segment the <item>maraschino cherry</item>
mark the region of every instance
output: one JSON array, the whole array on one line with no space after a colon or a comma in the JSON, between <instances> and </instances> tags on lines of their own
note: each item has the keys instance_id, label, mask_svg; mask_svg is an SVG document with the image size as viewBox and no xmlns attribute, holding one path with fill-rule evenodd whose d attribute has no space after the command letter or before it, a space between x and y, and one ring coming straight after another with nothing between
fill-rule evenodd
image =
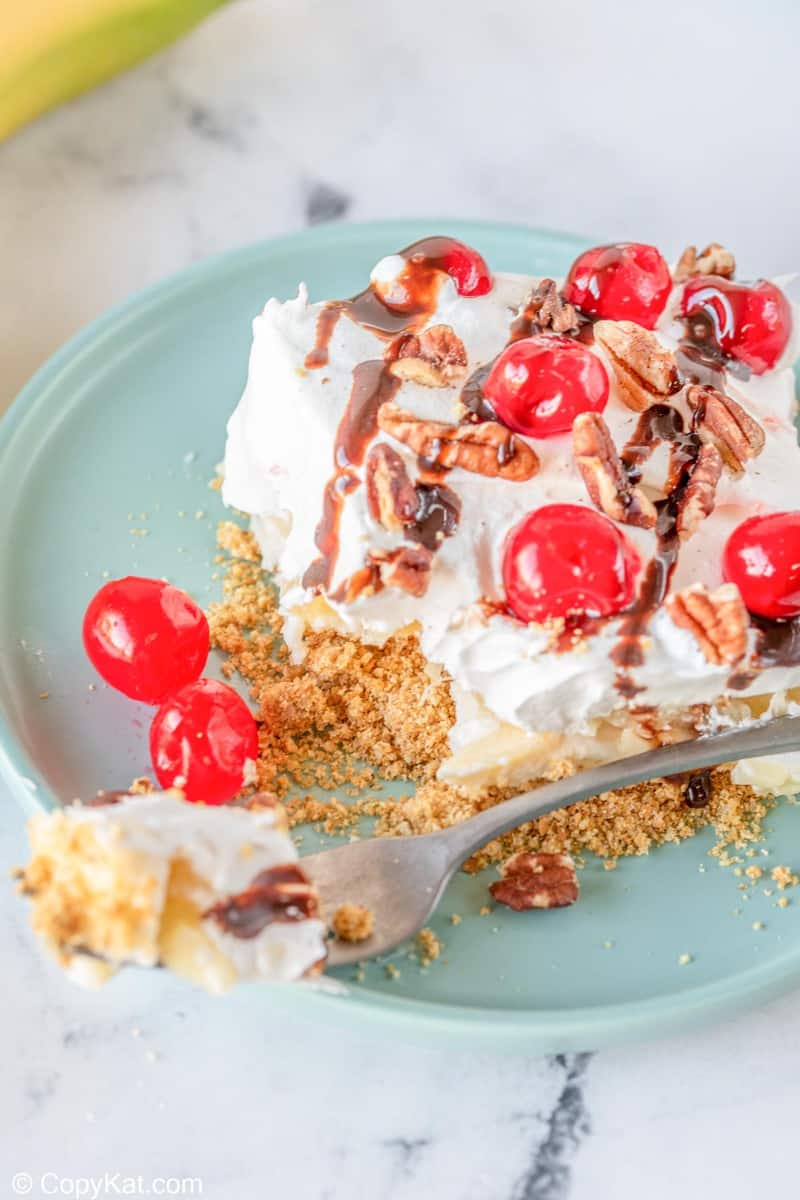
<instances>
[{"instance_id":1,"label":"maraschino cherry","mask_svg":"<svg viewBox=\"0 0 800 1200\"><path fill-rule=\"evenodd\" d=\"M452 239L442 239L450 243L440 259L440 266L453 280L459 295L470 297L485 295L492 289L492 277L487 264L478 251L462 242Z\"/></svg>"},{"instance_id":2,"label":"maraschino cherry","mask_svg":"<svg viewBox=\"0 0 800 1200\"><path fill-rule=\"evenodd\" d=\"M647 329L653 329L665 308L672 286L669 268L661 253L654 246L633 242L600 246L587 250L577 258L570 269L563 290L564 298L589 316L613 320L629 320Z\"/></svg>"},{"instance_id":3,"label":"maraschino cherry","mask_svg":"<svg viewBox=\"0 0 800 1200\"><path fill-rule=\"evenodd\" d=\"M160 785L164 788L179 787L188 801L211 805L224 804L239 793L248 781L248 764L254 764L258 756L258 726L248 706L229 685L209 679L202 679L186 686L169 697L154 715L150 731L150 749L153 766Z\"/></svg>"},{"instance_id":4,"label":"maraschino cherry","mask_svg":"<svg viewBox=\"0 0 800 1200\"><path fill-rule=\"evenodd\" d=\"M492 289L492 276L485 261L478 251L464 243L449 237L435 236L423 239L409 246L399 254L390 255L380 260L373 269L371 275L372 286L385 305L398 311L413 310L418 306L420 294L427 299L433 275L443 273L452 278L459 296L476 297L487 294Z\"/></svg>"},{"instance_id":5,"label":"maraschino cherry","mask_svg":"<svg viewBox=\"0 0 800 1200\"><path fill-rule=\"evenodd\" d=\"M567 618L582 615L594 617L609 616L622 610L632 601L641 564L638 553L608 518L582 505L556 504L542 507L529 514L512 530L506 545L503 564L503 578L508 606L522 622L543 622L550 618Z\"/></svg>"},{"instance_id":6,"label":"maraschino cherry","mask_svg":"<svg viewBox=\"0 0 800 1200\"><path fill-rule=\"evenodd\" d=\"M609 391L608 375L599 357L577 342L562 337L538 335L516 341L507 347L496 360L484 384L483 393L492 406L499 420L515 431L536 438L546 438L570 431L575 416L584 411L600 412L606 407Z\"/></svg>"},{"instance_id":7,"label":"maraschino cherry","mask_svg":"<svg viewBox=\"0 0 800 1200\"><path fill-rule=\"evenodd\" d=\"M130 576L105 584L92 599L84 615L83 638L87 655L97 671L106 682L129 697L148 704L159 704L169 693L199 678L209 654L209 627L203 611L185 592L160 580Z\"/></svg>"},{"instance_id":8,"label":"maraschino cherry","mask_svg":"<svg viewBox=\"0 0 800 1200\"><path fill-rule=\"evenodd\" d=\"M754 284L735 283L723 277L709 275L692 278L688 281L682 294L681 311L684 316L703 314L710 319L717 343L725 354L746 364L756 375L773 368L783 353L790 337L792 321L790 304L782 291L769 281L761 280Z\"/></svg>"},{"instance_id":9,"label":"maraschino cherry","mask_svg":"<svg viewBox=\"0 0 800 1200\"><path fill-rule=\"evenodd\" d=\"M729 537L723 552L723 577L737 586L747 609L752 613L773 619L787 619L800 615L800 512L789 511L753 517L740 524Z\"/></svg>"}]
</instances>

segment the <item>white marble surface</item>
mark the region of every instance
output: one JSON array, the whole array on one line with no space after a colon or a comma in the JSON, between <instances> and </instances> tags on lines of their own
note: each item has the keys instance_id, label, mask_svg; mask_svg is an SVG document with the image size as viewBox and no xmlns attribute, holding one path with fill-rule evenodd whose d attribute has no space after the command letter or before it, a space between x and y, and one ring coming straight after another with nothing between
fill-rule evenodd
<instances>
[{"instance_id":1,"label":"white marble surface","mask_svg":"<svg viewBox=\"0 0 800 1200\"><path fill-rule=\"evenodd\" d=\"M327 216L474 215L657 241L671 253L690 240L720 239L736 248L745 271L768 273L800 264L794 70L800 10L788 5L594 3L586 0L526 4L498 17L486 3L238 3L161 57L29 128L0 149L0 409L32 371L75 329L129 292L209 253ZM99 995L72 990L39 958L10 889L0 907L0 953L4 999L0 1041L0 1190L9 1195L14 1172L30 1172L34 1195L79 1193L74 1179L104 1174L202 1178L204 1197L238 1200L283 1195L309 1200L373 1197L456 1200L673 1200L791 1187L800 1044L800 998L791 998L717 1029L663 1044L561 1058L496 1059L466 1051L423 1049L286 1021L278 1029L251 1000L212 1001L160 975L132 974ZM25 857L20 817L8 804L0 809L0 868Z\"/></svg>"}]
</instances>

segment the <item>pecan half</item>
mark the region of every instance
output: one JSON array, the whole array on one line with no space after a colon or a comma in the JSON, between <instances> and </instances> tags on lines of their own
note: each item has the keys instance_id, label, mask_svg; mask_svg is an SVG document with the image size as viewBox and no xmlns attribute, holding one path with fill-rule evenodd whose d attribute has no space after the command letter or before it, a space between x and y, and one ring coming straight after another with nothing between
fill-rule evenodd
<instances>
[{"instance_id":1,"label":"pecan half","mask_svg":"<svg viewBox=\"0 0 800 1200\"><path fill-rule=\"evenodd\" d=\"M714 275L732 279L735 272L735 259L731 252L718 243L710 243L698 254L696 247L692 245L685 249L677 263L673 276L675 282L680 283L691 277L701 275Z\"/></svg>"},{"instance_id":2,"label":"pecan half","mask_svg":"<svg viewBox=\"0 0 800 1200\"><path fill-rule=\"evenodd\" d=\"M578 329L580 322L577 311L573 305L563 299L554 280L545 277L529 295L524 308L524 318L540 330L548 329L556 333L565 333Z\"/></svg>"},{"instance_id":3,"label":"pecan half","mask_svg":"<svg viewBox=\"0 0 800 1200\"><path fill-rule=\"evenodd\" d=\"M693 385L686 390L687 402L696 414L696 430L701 439L716 446L727 467L736 474L742 474L747 462L761 453L765 443L765 434L761 425L750 416L740 404L729 396L709 386Z\"/></svg>"},{"instance_id":4,"label":"pecan half","mask_svg":"<svg viewBox=\"0 0 800 1200\"><path fill-rule=\"evenodd\" d=\"M294 862L265 869L255 877L248 888L219 902L204 913L205 918L214 920L223 931L241 939L249 939L257 936L268 925L274 922L285 923L316 917L318 913L317 893L301 868Z\"/></svg>"},{"instance_id":5,"label":"pecan half","mask_svg":"<svg viewBox=\"0 0 800 1200\"><path fill-rule=\"evenodd\" d=\"M390 372L397 378L431 387L444 387L454 384L465 376L467 368L467 354L463 343L449 325L435 325L418 334L406 333L395 339L389 346L384 357Z\"/></svg>"},{"instance_id":6,"label":"pecan half","mask_svg":"<svg viewBox=\"0 0 800 1200\"><path fill-rule=\"evenodd\" d=\"M696 638L707 660L714 665L735 665L746 655L749 623L748 613L734 584L724 584L711 592L703 585L698 584L666 598L666 606L675 625L687 630Z\"/></svg>"},{"instance_id":7,"label":"pecan half","mask_svg":"<svg viewBox=\"0 0 800 1200\"><path fill-rule=\"evenodd\" d=\"M477 474L519 482L532 478L539 470L539 461L532 448L503 425L490 421L475 424L453 425L420 419L390 402L382 404L378 414L378 424L383 431L411 448L432 466L448 469L458 467Z\"/></svg>"},{"instance_id":8,"label":"pecan half","mask_svg":"<svg viewBox=\"0 0 800 1200\"><path fill-rule=\"evenodd\" d=\"M416 491L400 455L388 444L380 442L372 446L367 456L365 470L367 504L371 516L387 530L395 532L414 522L417 505Z\"/></svg>"},{"instance_id":9,"label":"pecan half","mask_svg":"<svg viewBox=\"0 0 800 1200\"><path fill-rule=\"evenodd\" d=\"M573 448L577 464L592 502L604 513L615 521L651 529L656 524L657 512L652 502L637 485L633 485L623 466L607 425L601 415L591 412L583 412L576 417L573 424Z\"/></svg>"},{"instance_id":10,"label":"pecan half","mask_svg":"<svg viewBox=\"0 0 800 1200\"><path fill-rule=\"evenodd\" d=\"M601 320L594 325L594 338L605 351L610 359L621 397L626 405L634 411L640 412L680 390L681 385L674 355L663 347L653 333L632 322Z\"/></svg>"},{"instance_id":11,"label":"pecan half","mask_svg":"<svg viewBox=\"0 0 800 1200\"><path fill-rule=\"evenodd\" d=\"M569 855L557 853L529 853L521 852L506 861L500 868L502 878L489 886L489 891L495 900L517 911L535 908L552 908L569 906L578 899L579 887L573 860Z\"/></svg>"},{"instance_id":12,"label":"pecan half","mask_svg":"<svg viewBox=\"0 0 800 1200\"><path fill-rule=\"evenodd\" d=\"M400 589L415 597L421 597L426 591L429 584L433 553L421 545L411 547L406 545L390 551L372 550L368 556L370 564L377 569L380 582L383 586Z\"/></svg>"},{"instance_id":13,"label":"pecan half","mask_svg":"<svg viewBox=\"0 0 800 1200\"><path fill-rule=\"evenodd\" d=\"M715 446L705 443L700 448L692 473L679 501L676 526L679 537L683 540L688 539L699 527L703 520L713 512L716 499L716 490L723 468L723 461Z\"/></svg>"}]
</instances>

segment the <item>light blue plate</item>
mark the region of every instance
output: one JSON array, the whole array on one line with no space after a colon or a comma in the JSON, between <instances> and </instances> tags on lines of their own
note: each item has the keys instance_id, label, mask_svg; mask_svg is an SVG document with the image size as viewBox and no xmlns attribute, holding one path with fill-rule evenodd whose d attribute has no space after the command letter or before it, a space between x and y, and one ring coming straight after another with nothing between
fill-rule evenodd
<instances>
[{"instance_id":1,"label":"light blue plate","mask_svg":"<svg viewBox=\"0 0 800 1200\"><path fill-rule=\"evenodd\" d=\"M430 221L323 227L213 259L132 299L76 337L37 374L0 425L0 710L0 766L8 789L28 807L124 785L147 768L147 711L96 683L80 644L83 607L105 578L132 573L167 576L205 602L214 597L214 530L223 508L207 485L222 454L224 425L245 381L251 320L271 294L287 297L306 279L315 298L349 295L359 289L376 259L429 232L449 232L477 246L495 268L536 273L563 273L580 243L567 236L472 222ZM759 886L747 901L734 874L706 855L714 838L707 834L636 860L623 860L612 874L591 858L582 874L582 897L575 908L547 913L478 912L487 900L486 877L459 877L448 891L434 924L447 950L426 972L404 953L393 956L400 976L392 980L378 963L345 996L330 997L299 989L254 989L254 1004L303 1006L311 1017L382 1026L385 1032L458 1039L465 1044L548 1051L586 1048L667 1033L762 1002L800 981L800 901L781 911ZM770 820L769 855L749 860L765 868L781 862L800 867L800 815L786 804ZM304 850L317 845L307 832Z\"/></svg>"}]
</instances>

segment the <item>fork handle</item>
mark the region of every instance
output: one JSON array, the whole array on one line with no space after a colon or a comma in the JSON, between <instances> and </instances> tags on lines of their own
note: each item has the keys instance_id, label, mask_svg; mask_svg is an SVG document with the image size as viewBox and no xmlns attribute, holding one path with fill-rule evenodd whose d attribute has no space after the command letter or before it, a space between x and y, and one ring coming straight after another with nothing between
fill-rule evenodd
<instances>
[{"instance_id":1,"label":"fork handle","mask_svg":"<svg viewBox=\"0 0 800 1200\"><path fill-rule=\"evenodd\" d=\"M493 838L545 813L605 792L666 776L690 772L741 759L789 752L800 748L800 716L785 716L743 729L734 729L663 747L639 755L594 767L553 783L543 785L492 807L444 832L451 864L458 865Z\"/></svg>"}]
</instances>

